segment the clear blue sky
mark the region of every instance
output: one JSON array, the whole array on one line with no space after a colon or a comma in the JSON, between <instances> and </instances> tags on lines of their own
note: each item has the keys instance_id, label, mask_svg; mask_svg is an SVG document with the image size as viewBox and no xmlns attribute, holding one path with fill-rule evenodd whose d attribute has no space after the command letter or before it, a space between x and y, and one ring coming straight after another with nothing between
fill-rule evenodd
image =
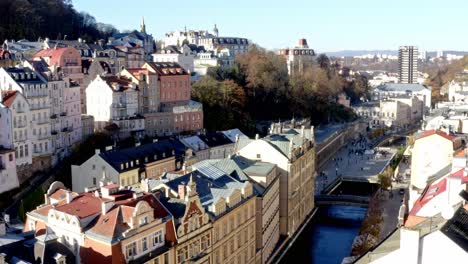
<instances>
[{"instance_id":1,"label":"clear blue sky","mask_svg":"<svg viewBox=\"0 0 468 264\"><path fill-rule=\"evenodd\" d=\"M307 38L309 45L320 52L326 51L374 49L397 49L399 45L416 45L425 50L468 50L468 36L467 31L468 0L282 0L232 0L228 1L218 0L111 0L73 0L74 7L80 11L85 11L96 17L99 22L109 23L122 30L139 28L141 17L145 17L147 31L159 40L167 32L183 29L185 25L189 29L212 29L216 22L222 36L234 36L245 37L267 48L278 48L295 46L299 38Z\"/></svg>"}]
</instances>

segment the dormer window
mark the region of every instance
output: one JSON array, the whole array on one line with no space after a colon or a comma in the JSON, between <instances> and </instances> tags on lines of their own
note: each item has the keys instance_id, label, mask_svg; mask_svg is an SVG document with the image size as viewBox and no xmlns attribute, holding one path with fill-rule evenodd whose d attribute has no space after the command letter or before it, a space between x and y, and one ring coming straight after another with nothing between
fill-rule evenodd
<instances>
[{"instance_id":1,"label":"dormer window","mask_svg":"<svg viewBox=\"0 0 468 264\"><path fill-rule=\"evenodd\" d=\"M148 224L148 216L142 216L144 217L140 217L139 222L140 226Z\"/></svg>"}]
</instances>

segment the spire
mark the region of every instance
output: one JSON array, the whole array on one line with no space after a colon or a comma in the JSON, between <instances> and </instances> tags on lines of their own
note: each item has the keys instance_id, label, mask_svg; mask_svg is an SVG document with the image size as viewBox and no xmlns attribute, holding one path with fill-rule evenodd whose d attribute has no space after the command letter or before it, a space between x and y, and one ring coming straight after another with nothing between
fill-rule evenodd
<instances>
[{"instance_id":1,"label":"spire","mask_svg":"<svg viewBox=\"0 0 468 264\"><path fill-rule=\"evenodd\" d=\"M213 31L216 37L219 37L219 31L216 24L214 24L214 28Z\"/></svg>"},{"instance_id":2,"label":"spire","mask_svg":"<svg viewBox=\"0 0 468 264\"><path fill-rule=\"evenodd\" d=\"M197 188L196 184L193 180L193 174L191 174L190 177L189 184L188 182L189 192L189 197L192 197L198 194L197 192Z\"/></svg>"},{"instance_id":3,"label":"spire","mask_svg":"<svg viewBox=\"0 0 468 264\"><path fill-rule=\"evenodd\" d=\"M146 33L146 28L144 20L144 17L142 17L141 30L140 28L141 33Z\"/></svg>"}]
</instances>

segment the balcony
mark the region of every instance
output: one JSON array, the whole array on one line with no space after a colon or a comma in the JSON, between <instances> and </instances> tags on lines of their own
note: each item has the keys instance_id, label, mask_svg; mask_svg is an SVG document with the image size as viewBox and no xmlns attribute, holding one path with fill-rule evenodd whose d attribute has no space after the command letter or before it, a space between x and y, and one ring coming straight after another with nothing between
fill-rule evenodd
<instances>
[{"instance_id":1,"label":"balcony","mask_svg":"<svg viewBox=\"0 0 468 264\"><path fill-rule=\"evenodd\" d=\"M60 131L64 132L68 132L66 133L71 132L73 131L73 127L71 126L67 127L62 128L62 130Z\"/></svg>"},{"instance_id":2,"label":"balcony","mask_svg":"<svg viewBox=\"0 0 468 264\"><path fill-rule=\"evenodd\" d=\"M113 103L113 108L126 108L126 104L120 103L115 103L114 105Z\"/></svg>"},{"instance_id":3,"label":"balcony","mask_svg":"<svg viewBox=\"0 0 468 264\"><path fill-rule=\"evenodd\" d=\"M27 126L27 123L25 122L16 122L18 123L14 124L14 127L17 128L23 128Z\"/></svg>"},{"instance_id":4,"label":"balcony","mask_svg":"<svg viewBox=\"0 0 468 264\"><path fill-rule=\"evenodd\" d=\"M67 116L67 112L62 112L61 111L60 116L64 117L62 116Z\"/></svg>"},{"instance_id":5,"label":"balcony","mask_svg":"<svg viewBox=\"0 0 468 264\"><path fill-rule=\"evenodd\" d=\"M49 122L49 120L48 120L40 119L42 120L38 120L37 119L36 124L40 125L44 124L48 124Z\"/></svg>"},{"instance_id":6,"label":"balcony","mask_svg":"<svg viewBox=\"0 0 468 264\"><path fill-rule=\"evenodd\" d=\"M50 116L50 119L56 119L57 118L57 114L54 114Z\"/></svg>"},{"instance_id":7,"label":"balcony","mask_svg":"<svg viewBox=\"0 0 468 264\"><path fill-rule=\"evenodd\" d=\"M51 130L51 135L56 136L54 135L58 135L58 132L54 130L52 132Z\"/></svg>"},{"instance_id":8,"label":"balcony","mask_svg":"<svg viewBox=\"0 0 468 264\"><path fill-rule=\"evenodd\" d=\"M37 136L38 141L39 140L43 140L48 139L52 136L51 135L45 134L41 134Z\"/></svg>"}]
</instances>

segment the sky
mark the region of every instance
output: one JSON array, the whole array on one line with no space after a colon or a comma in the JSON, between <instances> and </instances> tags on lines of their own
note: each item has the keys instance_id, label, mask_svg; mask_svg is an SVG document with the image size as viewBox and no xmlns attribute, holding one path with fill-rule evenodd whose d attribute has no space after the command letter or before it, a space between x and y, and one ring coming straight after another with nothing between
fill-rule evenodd
<instances>
[{"instance_id":1,"label":"sky","mask_svg":"<svg viewBox=\"0 0 468 264\"><path fill-rule=\"evenodd\" d=\"M310 47L319 52L328 52L346 50L381 50L385 49L396 50L401 45L417 45L420 49L429 51L442 50L451 50L468 51L467 19L468 1L464 0L310 0L200 0L196 1L190 0L73 0L73 4L78 11L88 12L100 22L112 24L120 30L139 29L142 17L144 17L147 31L159 40L168 32L185 29L212 30L216 23L221 36L244 37L268 49L276 49L296 46L299 38L306 38Z\"/></svg>"}]
</instances>

